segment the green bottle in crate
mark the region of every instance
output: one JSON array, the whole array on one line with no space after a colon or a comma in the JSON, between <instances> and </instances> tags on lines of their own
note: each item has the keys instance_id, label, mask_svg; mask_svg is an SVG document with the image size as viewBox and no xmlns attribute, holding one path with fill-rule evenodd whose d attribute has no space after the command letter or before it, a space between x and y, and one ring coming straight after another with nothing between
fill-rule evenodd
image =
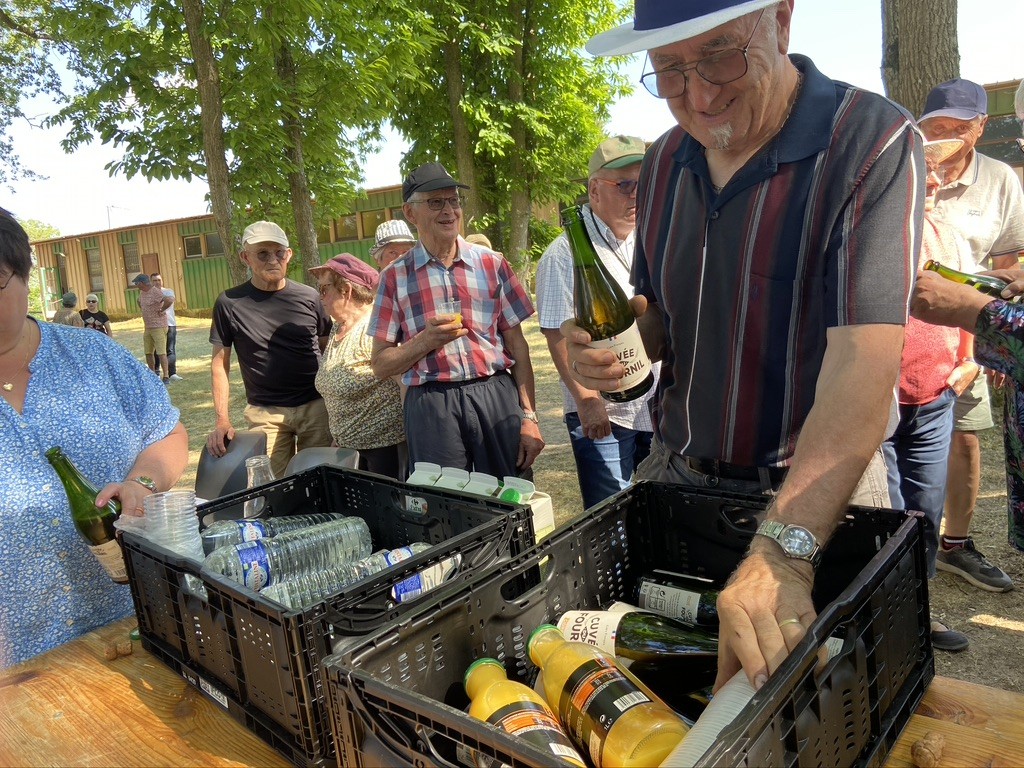
<instances>
[{"instance_id":1,"label":"green bottle in crate","mask_svg":"<svg viewBox=\"0 0 1024 768\"><path fill-rule=\"evenodd\" d=\"M717 632L719 621L717 611L717 602L718 592L711 581L699 578L662 570L653 570L638 581L635 599L637 607L681 621L692 626L705 627Z\"/></svg>"}]
</instances>

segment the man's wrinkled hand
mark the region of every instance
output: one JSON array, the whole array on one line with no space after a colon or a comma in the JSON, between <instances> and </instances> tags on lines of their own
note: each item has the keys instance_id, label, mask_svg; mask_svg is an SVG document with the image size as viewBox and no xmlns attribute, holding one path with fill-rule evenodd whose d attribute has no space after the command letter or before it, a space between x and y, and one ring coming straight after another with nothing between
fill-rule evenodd
<instances>
[{"instance_id":1,"label":"man's wrinkled hand","mask_svg":"<svg viewBox=\"0 0 1024 768\"><path fill-rule=\"evenodd\" d=\"M809 563L791 559L755 544L750 555L742 562L718 598L719 630L719 664L715 691L742 668L755 689L759 689L801 640L816 616L811 596L813 571ZM776 546L766 541L765 547Z\"/></svg>"},{"instance_id":2,"label":"man's wrinkled hand","mask_svg":"<svg viewBox=\"0 0 1024 768\"><path fill-rule=\"evenodd\" d=\"M591 440L598 440L609 436L612 432L605 401L599 397L588 397L577 401L577 413L580 419L582 432L585 437Z\"/></svg>"},{"instance_id":3,"label":"man's wrinkled hand","mask_svg":"<svg viewBox=\"0 0 1024 768\"><path fill-rule=\"evenodd\" d=\"M524 470L529 468L543 449L545 445L538 425L532 421L524 419L521 428L520 441L517 459L517 469Z\"/></svg>"},{"instance_id":4,"label":"man's wrinkled hand","mask_svg":"<svg viewBox=\"0 0 1024 768\"><path fill-rule=\"evenodd\" d=\"M228 443L235 438L235 431L233 427L230 423L225 422L223 423L218 423L213 432L208 436L207 443L208 452L215 457L221 457L225 455L227 451Z\"/></svg>"},{"instance_id":5,"label":"man's wrinkled hand","mask_svg":"<svg viewBox=\"0 0 1024 768\"><path fill-rule=\"evenodd\" d=\"M428 350L432 351L440 349L450 342L467 335L469 331L463 327L462 322L457 320L452 316L447 315L432 317L427 321L427 325L417 336Z\"/></svg>"}]
</instances>

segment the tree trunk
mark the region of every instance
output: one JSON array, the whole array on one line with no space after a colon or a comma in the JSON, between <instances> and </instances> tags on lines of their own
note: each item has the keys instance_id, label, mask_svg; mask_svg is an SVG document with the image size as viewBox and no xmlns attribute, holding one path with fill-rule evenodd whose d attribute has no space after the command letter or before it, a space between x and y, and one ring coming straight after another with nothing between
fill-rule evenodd
<instances>
[{"instance_id":1,"label":"tree trunk","mask_svg":"<svg viewBox=\"0 0 1024 768\"><path fill-rule=\"evenodd\" d=\"M296 91L296 79L295 63L287 43L281 45L275 60L276 69L288 99L283 106L284 129L287 140L284 150L289 166L288 178L300 258L303 268L303 276L306 283L315 286L316 280L308 270L320 265L319 253L311 198L304 164L302 127L299 120L298 108L294 98Z\"/></svg>"},{"instance_id":2,"label":"tree trunk","mask_svg":"<svg viewBox=\"0 0 1024 768\"><path fill-rule=\"evenodd\" d=\"M210 41L205 32L203 0L182 0L184 19L193 57L201 114L203 145L212 210L232 279L236 285L248 280L247 267L238 257L240 246L233 233L230 181L225 149L223 127L223 104L219 71Z\"/></svg>"},{"instance_id":3,"label":"tree trunk","mask_svg":"<svg viewBox=\"0 0 1024 768\"><path fill-rule=\"evenodd\" d=\"M456 169L455 176L457 180L469 186L470 190L461 190L467 199L463 211L463 220L466 227L483 212L482 200L475 169L475 154L474 145L462 107L464 92L460 47L456 29L451 27L448 31L449 38L444 46L444 59L446 87L453 129L454 152L456 159Z\"/></svg>"},{"instance_id":4,"label":"tree trunk","mask_svg":"<svg viewBox=\"0 0 1024 768\"><path fill-rule=\"evenodd\" d=\"M513 141L513 153L511 157L510 177L512 185L510 192L509 235L505 255L529 291L531 272L527 253L529 246L529 225L531 214L531 201L528 169L525 160L530 150L527 144L527 131L521 114L514 114L510 125L510 135ZM526 106L525 84L526 78L525 63L528 59L527 50L531 33L528 8L519 2L511 2L509 9L510 17L519 21L521 25L513 49L508 80L508 99L510 104Z\"/></svg>"},{"instance_id":5,"label":"tree trunk","mask_svg":"<svg viewBox=\"0 0 1024 768\"><path fill-rule=\"evenodd\" d=\"M883 34L882 74L887 97L905 107L915 118L921 115L928 92L936 85L959 76L959 57L957 33L957 0L882 0Z\"/></svg>"}]
</instances>

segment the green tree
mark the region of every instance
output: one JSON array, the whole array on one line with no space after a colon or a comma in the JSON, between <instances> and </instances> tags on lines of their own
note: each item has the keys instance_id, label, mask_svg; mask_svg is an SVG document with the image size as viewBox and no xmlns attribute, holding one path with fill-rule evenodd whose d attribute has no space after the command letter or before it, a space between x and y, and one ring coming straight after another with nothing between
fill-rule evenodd
<instances>
[{"instance_id":1,"label":"green tree","mask_svg":"<svg viewBox=\"0 0 1024 768\"><path fill-rule=\"evenodd\" d=\"M41 95L57 95L60 90L60 81L47 56L55 49L52 38L38 22L44 5L32 0L6 0L0 7L0 183L9 184L18 178L31 178L37 175L23 167L15 151L9 131L14 122L31 119L24 113L24 105L29 99Z\"/></svg>"},{"instance_id":2,"label":"green tree","mask_svg":"<svg viewBox=\"0 0 1024 768\"><path fill-rule=\"evenodd\" d=\"M19 223L28 235L30 242L52 239L59 237L61 233L57 227L41 221L33 219L19 220Z\"/></svg>"},{"instance_id":3,"label":"green tree","mask_svg":"<svg viewBox=\"0 0 1024 768\"><path fill-rule=\"evenodd\" d=\"M413 145L404 162L408 168L437 158L451 167L460 180L471 185L464 215L475 229L486 229L496 247L503 250L523 278L529 276L531 255L530 220L536 204L570 200L580 193L588 156L603 137L609 106L629 89L613 61L591 58L582 47L595 30L606 29L622 20L627 11L614 2L512 0L508 5L454 0L429 0L419 5L444 43L419 65L424 76L402 94L402 107L392 123Z\"/></svg>"}]
</instances>

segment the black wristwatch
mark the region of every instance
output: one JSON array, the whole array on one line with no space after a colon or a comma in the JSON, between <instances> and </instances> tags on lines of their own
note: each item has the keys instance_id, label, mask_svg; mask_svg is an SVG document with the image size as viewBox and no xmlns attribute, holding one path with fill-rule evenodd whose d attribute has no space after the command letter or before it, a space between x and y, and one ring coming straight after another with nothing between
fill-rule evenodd
<instances>
[{"instance_id":1,"label":"black wristwatch","mask_svg":"<svg viewBox=\"0 0 1024 768\"><path fill-rule=\"evenodd\" d=\"M155 482L151 477L140 475L130 478L130 481L136 482L154 493L157 493L157 487Z\"/></svg>"},{"instance_id":2,"label":"black wristwatch","mask_svg":"<svg viewBox=\"0 0 1024 768\"><path fill-rule=\"evenodd\" d=\"M774 540L781 548L784 554L790 558L803 560L808 562L816 568L821 558L821 548L815 536L804 527L771 521L764 521L757 529L756 534Z\"/></svg>"}]
</instances>

